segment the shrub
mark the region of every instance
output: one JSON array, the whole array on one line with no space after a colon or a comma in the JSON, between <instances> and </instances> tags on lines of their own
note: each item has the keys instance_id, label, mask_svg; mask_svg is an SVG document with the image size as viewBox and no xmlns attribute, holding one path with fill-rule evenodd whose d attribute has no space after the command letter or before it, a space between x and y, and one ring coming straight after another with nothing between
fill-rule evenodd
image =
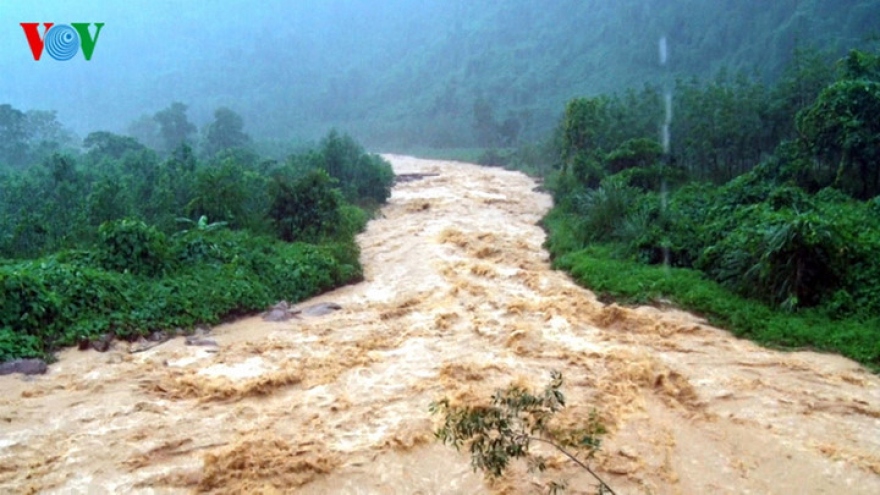
<instances>
[{"instance_id":1,"label":"shrub","mask_svg":"<svg viewBox=\"0 0 880 495\"><path fill-rule=\"evenodd\" d=\"M385 203L391 194L391 188L394 182L394 174L391 165L381 157L377 155L363 153L358 159L356 166L356 173L352 179L356 187L357 195L354 199L360 202L367 201L378 205Z\"/></svg>"},{"instance_id":2,"label":"shrub","mask_svg":"<svg viewBox=\"0 0 880 495\"><path fill-rule=\"evenodd\" d=\"M637 188L643 191L653 191L658 192L664 190L673 190L686 181L687 175L685 171L677 167L664 164L654 164L649 166L629 168L617 174L627 185Z\"/></svg>"},{"instance_id":3,"label":"shrub","mask_svg":"<svg viewBox=\"0 0 880 495\"><path fill-rule=\"evenodd\" d=\"M580 152L573 155L571 159L571 173L580 185L590 189L598 187L607 175L604 165L593 153Z\"/></svg>"},{"instance_id":4,"label":"shrub","mask_svg":"<svg viewBox=\"0 0 880 495\"><path fill-rule=\"evenodd\" d=\"M337 179L347 201L356 202L366 201L378 204L384 203L390 195L390 190L394 180L394 174L390 164L379 156L366 153L362 147L348 135L341 135L333 129L321 142L319 154L311 155L310 161L313 166L323 169L331 177Z\"/></svg>"},{"instance_id":5,"label":"shrub","mask_svg":"<svg viewBox=\"0 0 880 495\"><path fill-rule=\"evenodd\" d=\"M24 335L16 333L12 329L8 328L0 328L0 362L3 362L19 358L37 358L46 357L42 349L42 344L37 336L29 335Z\"/></svg>"},{"instance_id":6,"label":"shrub","mask_svg":"<svg viewBox=\"0 0 880 495\"><path fill-rule=\"evenodd\" d=\"M164 273L169 269L168 244L165 235L141 221L128 219L103 223L99 229L98 259L104 268L123 273L131 273L135 275L156 276Z\"/></svg>"},{"instance_id":7,"label":"shrub","mask_svg":"<svg viewBox=\"0 0 880 495\"><path fill-rule=\"evenodd\" d=\"M273 219L278 236L285 241L317 241L334 235L342 221L340 207L343 203L342 195L333 187L335 182L324 170L312 170L294 182L278 176L273 183L272 200L269 215Z\"/></svg>"},{"instance_id":8,"label":"shrub","mask_svg":"<svg viewBox=\"0 0 880 495\"><path fill-rule=\"evenodd\" d=\"M324 246L284 242L243 232L194 230L175 237L169 247L169 255L180 262L170 264L163 277L148 277L91 267L93 259L107 256L101 252L67 252L33 261L0 264L0 351L4 358L45 356L56 348L109 333L125 338L132 338L158 330L178 327L189 328L199 323L214 323L224 318L258 311L280 299L295 302L360 278L357 250L352 238Z\"/></svg>"},{"instance_id":9,"label":"shrub","mask_svg":"<svg viewBox=\"0 0 880 495\"><path fill-rule=\"evenodd\" d=\"M40 273L40 265L33 263L25 263L18 265L7 265L0 268L0 289L2 293L0 300L0 328L11 329L24 336L32 336L41 337L44 330L52 327L61 315L61 302L56 293L52 291Z\"/></svg>"},{"instance_id":10,"label":"shrub","mask_svg":"<svg viewBox=\"0 0 880 495\"><path fill-rule=\"evenodd\" d=\"M622 222L629 216L638 197L638 191L626 185L622 180L613 177L603 181L597 189L577 193L573 196L572 205L574 212L578 216L579 222L577 233L582 243L593 241L606 241L614 239L619 232Z\"/></svg>"},{"instance_id":11,"label":"shrub","mask_svg":"<svg viewBox=\"0 0 880 495\"><path fill-rule=\"evenodd\" d=\"M268 209L267 185L268 179L261 175L246 170L242 165L230 158L210 167L204 167L198 171L193 185L192 198L185 208L185 212L193 218L204 216L214 221L226 221L234 229L255 227Z\"/></svg>"},{"instance_id":12,"label":"shrub","mask_svg":"<svg viewBox=\"0 0 880 495\"><path fill-rule=\"evenodd\" d=\"M552 446L590 474L599 482L597 493L614 493L610 488L587 464L599 449L605 429L598 420L594 410L590 415L581 429L566 430L553 427L552 421L555 414L565 406L565 398L560 389L563 382L561 373L553 372L549 383L541 393L535 394L517 385L511 385L505 390L499 390L492 396L491 405L454 405L446 398L431 404L430 411L443 416L443 424L435 432L436 438L445 444L450 444L458 450L465 445L470 452L474 470L482 470L487 477L494 478L501 477L512 459L525 459L531 470L546 471L546 458L530 452L530 445L540 442ZM565 485L552 480L548 485L550 493L555 493Z\"/></svg>"}]
</instances>

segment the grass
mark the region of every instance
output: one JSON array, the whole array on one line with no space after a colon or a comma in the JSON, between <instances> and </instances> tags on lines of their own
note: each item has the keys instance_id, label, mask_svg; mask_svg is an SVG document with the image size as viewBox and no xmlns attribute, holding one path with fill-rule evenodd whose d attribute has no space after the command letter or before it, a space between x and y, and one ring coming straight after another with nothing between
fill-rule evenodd
<instances>
[{"instance_id":1,"label":"grass","mask_svg":"<svg viewBox=\"0 0 880 495\"><path fill-rule=\"evenodd\" d=\"M671 301L677 306L706 317L712 324L769 347L790 350L812 350L837 353L859 362L876 373L880 371L880 319L865 320L856 318L833 319L815 310L804 310L794 313L774 309L762 303L739 296L695 270L644 265L639 263L615 258L613 246L598 245L560 255L554 261L554 267L569 272L577 282L593 291L600 297L613 299L622 303L645 304L663 299Z\"/></svg>"}]
</instances>

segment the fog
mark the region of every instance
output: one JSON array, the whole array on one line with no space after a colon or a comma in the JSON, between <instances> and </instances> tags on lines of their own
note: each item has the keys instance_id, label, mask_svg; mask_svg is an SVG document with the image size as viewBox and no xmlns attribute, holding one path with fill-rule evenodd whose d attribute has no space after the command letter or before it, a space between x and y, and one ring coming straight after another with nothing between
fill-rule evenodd
<instances>
[{"instance_id":1,"label":"fog","mask_svg":"<svg viewBox=\"0 0 880 495\"><path fill-rule=\"evenodd\" d=\"M595 0L472 2L455 0L297 0L187 2L156 0L71 2L51 1L0 3L0 47L0 101L21 110L57 110L59 120L82 136L97 129L123 133L140 116L153 114L176 100L189 105L189 118L200 127L209 121L214 109L225 105L243 116L249 133L262 138L312 139L334 126L350 132L368 143L387 146L416 144L432 146L474 145L473 126L475 103L483 102L497 121L510 120L517 129L513 141L541 137L551 130L567 98L658 83L657 40L666 35L675 72L706 77L724 64L772 76L800 39L845 36L848 41L871 29L871 16L877 17L875 2L817 2L845 10L842 4L853 4L855 10L833 21L799 15L803 7L797 1L777 2L765 9L764 2L725 2L630 0L611 2ZM65 63L46 56L36 63L20 26L21 22L104 22L92 59L85 62L81 52ZM758 15L778 24L764 27L752 25ZM746 31L765 29L763 39Z\"/></svg>"},{"instance_id":2,"label":"fog","mask_svg":"<svg viewBox=\"0 0 880 495\"><path fill-rule=\"evenodd\" d=\"M575 493L833 493L880 494L880 37L880 0L105 0L0 0L0 457L0 493L535 493L568 485Z\"/></svg>"},{"instance_id":3,"label":"fog","mask_svg":"<svg viewBox=\"0 0 880 495\"><path fill-rule=\"evenodd\" d=\"M154 1L72 3L57 1L0 4L0 17L9 28L0 31L0 43L8 49L0 53L0 69L6 76L0 80L0 99L20 109L56 109L60 120L81 133L97 129L123 131L128 123L143 114L151 114L175 100L190 104L190 118L199 125L207 121L213 108L225 105L242 114L254 134L284 138L297 133L320 134L321 130L309 131L312 126L342 125L350 116L345 106L360 97L357 89L375 76L418 43L419 18L436 20L435 12L442 3L403 2L402 8L416 15L404 20L394 2L298 1L264 1L256 8L254 2L234 1L183 4L166 0ZM91 61L86 62L79 53L73 60L61 63L47 56L35 63L19 22L105 22ZM371 67L372 74L358 73L360 67Z\"/></svg>"}]
</instances>

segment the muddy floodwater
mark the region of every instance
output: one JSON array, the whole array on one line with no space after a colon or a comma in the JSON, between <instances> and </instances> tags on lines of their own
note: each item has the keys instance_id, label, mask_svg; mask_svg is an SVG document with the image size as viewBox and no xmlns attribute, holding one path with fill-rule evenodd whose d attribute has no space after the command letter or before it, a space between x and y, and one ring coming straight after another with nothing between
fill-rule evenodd
<instances>
[{"instance_id":1,"label":"muddy floodwater","mask_svg":"<svg viewBox=\"0 0 880 495\"><path fill-rule=\"evenodd\" d=\"M558 420L565 425L578 425L594 408L610 430L593 465L619 494L880 494L880 379L846 358L809 352L779 353L733 337L684 312L647 307L632 309L603 304L561 272L551 271L538 222L552 201L524 174L466 164L388 156L397 173L438 174L397 184L388 205L359 238L366 280L302 303L335 302L341 311L269 323L256 316L215 327L211 336L219 347L186 346L182 337L134 354L122 342L109 352L65 350L45 375L26 380L19 376L0 376L0 493L223 493L410 494L535 493L541 480L519 466L500 482L489 483L471 469L468 456L434 442L428 403L443 396L462 403L481 400L514 381L538 388L547 383L551 370L562 371L568 406ZM568 493L595 493L589 479L560 457L551 459L551 477L569 480Z\"/></svg>"}]
</instances>

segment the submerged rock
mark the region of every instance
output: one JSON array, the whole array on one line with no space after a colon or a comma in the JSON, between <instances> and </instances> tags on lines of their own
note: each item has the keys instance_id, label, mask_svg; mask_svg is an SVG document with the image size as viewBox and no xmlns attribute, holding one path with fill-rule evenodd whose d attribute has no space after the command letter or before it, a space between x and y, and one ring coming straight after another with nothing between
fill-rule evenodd
<instances>
[{"instance_id":1,"label":"submerged rock","mask_svg":"<svg viewBox=\"0 0 880 495\"><path fill-rule=\"evenodd\" d=\"M196 325L194 330L194 334L197 335L206 335L211 334L212 330L211 326L208 325L203 323L199 323L201 324Z\"/></svg>"},{"instance_id":2,"label":"submerged rock","mask_svg":"<svg viewBox=\"0 0 880 495\"><path fill-rule=\"evenodd\" d=\"M107 352L113 345L114 335L110 333L103 335L97 339L90 342L91 348L99 352Z\"/></svg>"},{"instance_id":3,"label":"submerged rock","mask_svg":"<svg viewBox=\"0 0 880 495\"><path fill-rule=\"evenodd\" d=\"M278 322L285 321L293 317L293 315L287 311L280 309L273 309L262 314L263 320L268 321Z\"/></svg>"},{"instance_id":4,"label":"submerged rock","mask_svg":"<svg viewBox=\"0 0 880 495\"><path fill-rule=\"evenodd\" d=\"M297 316L300 311L298 310L294 310L287 301L282 300L274 305L266 312L262 314L263 320L268 321L279 322L288 320Z\"/></svg>"},{"instance_id":5,"label":"submerged rock","mask_svg":"<svg viewBox=\"0 0 880 495\"><path fill-rule=\"evenodd\" d=\"M215 347L219 344L213 339L197 335L192 335L185 338L185 344L191 346L211 346Z\"/></svg>"},{"instance_id":6,"label":"submerged rock","mask_svg":"<svg viewBox=\"0 0 880 495\"><path fill-rule=\"evenodd\" d=\"M136 341L132 342L129 346L128 352L132 354L146 351L162 343L149 341L143 337L139 337Z\"/></svg>"},{"instance_id":7,"label":"submerged rock","mask_svg":"<svg viewBox=\"0 0 880 495\"><path fill-rule=\"evenodd\" d=\"M162 342L166 341L170 339L169 333L162 331L154 331L147 336L147 340L153 342Z\"/></svg>"},{"instance_id":8,"label":"submerged rock","mask_svg":"<svg viewBox=\"0 0 880 495\"><path fill-rule=\"evenodd\" d=\"M167 332L163 331L154 331L146 337L141 336L134 342L129 345L129 353L134 353L143 352L163 344L171 339L171 335Z\"/></svg>"},{"instance_id":9,"label":"submerged rock","mask_svg":"<svg viewBox=\"0 0 880 495\"><path fill-rule=\"evenodd\" d=\"M320 316L325 315L343 308L339 304L331 302L327 302L325 303L319 303L302 309L301 312L306 315L313 316Z\"/></svg>"},{"instance_id":10,"label":"submerged rock","mask_svg":"<svg viewBox=\"0 0 880 495\"><path fill-rule=\"evenodd\" d=\"M299 318L299 315L316 316L322 316L341 309L343 307L336 303L330 302L319 303L299 309L292 307L287 301L281 301L274 305L267 311L262 314L262 319L266 321L282 322L294 318Z\"/></svg>"},{"instance_id":11,"label":"submerged rock","mask_svg":"<svg viewBox=\"0 0 880 495\"><path fill-rule=\"evenodd\" d=\"M10 361L0 364L0 375L5 375L15 373L21 373L25 375L45 374L48 368L47 363L41 359L15 359L17 360Z\"/></svg>"}]
</instances>

